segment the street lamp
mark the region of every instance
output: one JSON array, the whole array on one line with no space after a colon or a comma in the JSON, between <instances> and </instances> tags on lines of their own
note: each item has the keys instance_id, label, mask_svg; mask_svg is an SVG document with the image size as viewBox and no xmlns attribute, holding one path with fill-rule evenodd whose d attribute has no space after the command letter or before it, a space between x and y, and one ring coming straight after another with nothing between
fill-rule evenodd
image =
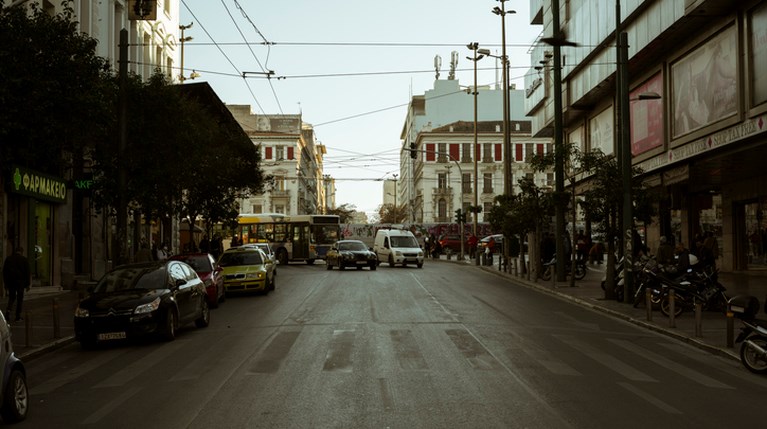
<instances>
[{"instance_id":1,"label":"street lamp","mask_svg":"<svg viewBox=\"0 0 767 429\"><path fill-rule=\"evenodd\" d=\"M184 31L194 26L192 21L189 25L180 25L179 28L181 31L181 37L179 40L181 45L180 50L180 72L179 79L182 83L187 79L184 75L184 43L193 40L192 36L184 37ZM194 70L188 79L193 79L199 77L199 73Z\"/></svg>"},{"instance_id":2,"label":"street lamp","mask_svg":"<svg viewBox=\"0 0 767 429\"><path fill-rule=\"evenodd\" d=\"M508 68L509 59L507 55L506 48L505 15L510 14L516 14L515 10L505 10L505 2L508 0L496 0L502 4L500 8L496 6L491 10L495 14L501 16L502 28L502 49L503 103L503 124L504 164L504 195L513 195L513 183L511 167L511 156L510 130L509 83Z\"/></svg>"},{"instance_id":3,"label":"street lamp","mask_svg":"<svg viewBox=\"0 0 767 429\"><path fill-rule=\"evenodd\" d=\"M473 151L474 175L473 204L473 235L477 236L478 220L478 150L478 132L477 125L478 119L477 98L478 94L477 79L477 62L486 56L484 54L478 52L479 48L479 44L477 42L473 42L467 45L467 48L473 51L473 57L468 57L466 58L474 62L474 87L472 92L474 100L474 142Z\"/></svg>"},{"instance_id":4,"label":"street lamp","mask_svg":"<svg viewBox=\"0 0 767 429\"><path fill-rule=\"evenodd\" d=\"M555 164L555 224L556 246L556 281L565 281L565 256L564 251L565 225L565 206L567 202L564 192L564 150L562 106L561 46L578 46L573 42L568 41L560 29L559 0L552 0L551 10L552 16L553 37L542 38L541 41L553 47L553 68L554 128Z\"/></svg>"}]
</instances>

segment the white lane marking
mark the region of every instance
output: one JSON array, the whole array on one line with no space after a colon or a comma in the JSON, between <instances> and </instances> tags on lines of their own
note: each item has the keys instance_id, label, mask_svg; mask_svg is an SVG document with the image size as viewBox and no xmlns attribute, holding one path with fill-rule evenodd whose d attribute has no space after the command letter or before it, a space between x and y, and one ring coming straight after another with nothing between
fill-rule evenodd
<instances>
[{"instance_id":1,"label":"white lane marking","mask_svg":"<svg viewBox=\"0 0 767 429\"><path fill-rule=\"evenodd\" d=\"M104 353L75 367L70 370L61 372L60 374L31 389L30 392L32 395L49 393L74 380L79 378L88 373L118 357L121 354L115 353Z\"/></svg>"},{"instance_id":2,"label":"white lane marking","mask_svg":"<svg viewBox=\"0 0 767 429\"><path fill-rule=\"evenodd\" d=\"M636 381L653 382L657 382L657 380L621 361L615 357L588 345L581 341L579 341L572 337L560 335L554 335L554 337L575 349L599 363L630 380Z\"/></svg>"},{"instance_id":3,"label":"white lane marking","mask_svg":"<svg viewBox=\"0 0 767 429\"><path fill-rule=\"evenodd\" d=\"M85 424L94 424L98 422L131 397L139 392L141 388L133 387L124 392L92 414L82 422Z\"/></svg>"},{"instance_id":4,"label":"white lane marking","mask_svg":"<svg viewBox=\"0 0 767 429\"><path fill-rule=\"evenodd\" d=\"M171 343L163 344L154 351L146 355L115 373L110 377L95 385L94 388L115 387L122 386L139 376L142 372L167 359L185 345L185 341L177 340Z\"/></svg>"},{"instance_id":5,"label":"white lane marking","mask_svg":"<svg viewBox=\"0 0 767 429\"><path fill-rule=\"evenodd\" d=\"M666 368L676 373L700 384L709 387L724 389L733 389L733 387L718 381L712 378L686 367L658 354L636 345L626 340L609 339L607 340L662 367Z\"/></svg>"},{"instance_id":6,"label":"white lane marking","mask_svg":"<svg viewBox=\"0 0 767 429\"><path fill-rule=\"evenodd\" d=\"M638 388L628 383L624 382L617 383L622 387L648 402L663 411L670 414L682 414L682 412L673 407L669 405L665 402Z\"/></svg>"}]
</instances>

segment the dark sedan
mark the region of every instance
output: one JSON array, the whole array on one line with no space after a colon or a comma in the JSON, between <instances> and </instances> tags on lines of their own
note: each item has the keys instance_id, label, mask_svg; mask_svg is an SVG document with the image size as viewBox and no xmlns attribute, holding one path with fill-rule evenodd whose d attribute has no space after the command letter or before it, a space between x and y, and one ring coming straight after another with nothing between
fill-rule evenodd
<instances>
[{"instance_id":1,"label":"dark sedan","mask_svg":"<svg viewBox=\"0 0 767 429\"><path fill-rule=\"evenodd\" d=\"M327 253L326 258L327 269L330 270L335 266L342 270L346 267L355 267L358 269L368 266L371 270L376 270L377 264L377 255L361 241L357 240L342 240L335 243Z\"/></svg>"},{"instance_id":2,"label":"dark sedan","mask_svg":"<svg viewBox=\"0 0 767 429\"><path fill-rule=\"evenodd\" d=\"M207 253L193 253L189 254L174 255L170 259L184 262L191 266L198 275L205 285L209 304L211 308L217 308L220 302L225 301L225 293L224 280L221 267L216 264L212 256Z\"/></svg>"},{"instance_id":3,"label":"dark sedan","mask_svg":"<svg viewBox=\"0 0 767 429\"><path fill-rule=\"evenodd\" d=\"M175 339L178 328L193 322L201 329L209 325L209 308L205 286L193 269L184 262L169 260L163 261L124 265L108 272L79 304L75 311L75 335L83 347L87 348L99 342L126 339L148 335L156 335L168 341Z\"/></svg>"}]
</instances>

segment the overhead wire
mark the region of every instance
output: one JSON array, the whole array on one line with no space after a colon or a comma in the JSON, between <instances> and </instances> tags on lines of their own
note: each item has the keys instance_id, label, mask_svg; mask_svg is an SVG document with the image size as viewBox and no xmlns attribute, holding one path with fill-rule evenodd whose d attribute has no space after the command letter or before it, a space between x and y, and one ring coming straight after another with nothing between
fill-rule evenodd
<instances>
[{"instance_id":1,"label":"overhead wire","mask_svg":"<svg viewBox=\"0 0 767 429\"><path fill-rule=\"evenodd\" d=\"M219 51L227 60L238 73L239 74L243 74L226 54L221 47L221 46L216 43L214 38L207 30L192 10L187 4L185 0L181 0L181 2L194 19L200 26L216 47ZM243 76L243 81L248 89L256 104L259 108L264 115L266 113L254 93L248 82Z\"/></svg>"},{"instance_id":2,"label":"overhead wire","mask_svg":"<svg viewBox=\"0 0 767 429\"><path fill-rule=\"evenodd\" d=\"M221 2L237 30L245 42L245 43L253 57L256 61L258 65L267 77L271 77L272 71L267 68L263 65L261 63L241 29L232 15L224 0L221 0ZM244 18L252 25L255 30L262 38L267 46L267 61L271 48L269 42L258 29L241 6L236 0L233 0L235 5L240 11ZM281 114L284 114L281 104L271 80L268 81L268 82L276 103ZM244 79L246 76L242 75Z\"/></svg>"}]
</instances>

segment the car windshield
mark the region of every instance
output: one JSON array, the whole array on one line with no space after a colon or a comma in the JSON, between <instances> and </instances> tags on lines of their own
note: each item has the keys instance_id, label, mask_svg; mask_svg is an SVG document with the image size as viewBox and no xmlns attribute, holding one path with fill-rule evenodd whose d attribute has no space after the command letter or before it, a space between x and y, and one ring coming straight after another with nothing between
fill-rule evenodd
<instances>
[{"instance_id":1,"label":"car windshield","mask_svg":"<svg viewBox=\"0 0 767 429\"><path fill-rule=\"evenodd\" d=\"M263 245L260 244L256 246L264 251L267 255L273 253L269 250L271 250L269 246L265 244Z\"/></svg>"},{"instance_id":2,"label":"car windshield","mask_svg":"<svg viewBox=\"0 0 767 429\"><path fill-rule=\"evenodd\" d=\"M391 236L391 247L408 248L415 248L420 247L414 237L410 236Z\"/></svg>"},{"instance_id":3,"label":"car windshield","mask_svg":"<svg viewBox=\"0 0 767 429\"><path fill-rule=\"evenodd\" d=\"M252 251L248 252L225 252L222 256L218 264L223 267L230 266L255 265L263 264L261 253L257 251Z\"/></svg>"},{"instance_id":4,"label":"car windshield","mask_svg":"<svg viewBox=\"0 0 767 429\"><path fill-rule=\"evenodd\" d=\"M212 268L210 260L207 256L199 255L201 256L186 256L180 257L177 259L186 263L191 266L193 270L199 273L211 272Z\"/></svg>"},{"instance_id":5,"label":"car windshield","mask_svg":"<svg viewBox=\"0 0 767 429\"><path fill-rule=\"evenodd\" d=\"M95 293L109 293L123 290L134 289L163 289L168 287L166 279L166 271L164 266L156 267L157 266L147 267L132 267L117 269L108 273L102 278L94 289Z\"/></svg>"},{"instance_id":6,"label":"car windshield","mask_svg":"<svg viewBox=\"0 0 767 429\"><path fill-rule=\"evenodd\" d=\"M338 250L341 251L362 251L367 250L367 248L364 243L360 242L343 242L338 244Z\"/></svg>"}]
</instances>

